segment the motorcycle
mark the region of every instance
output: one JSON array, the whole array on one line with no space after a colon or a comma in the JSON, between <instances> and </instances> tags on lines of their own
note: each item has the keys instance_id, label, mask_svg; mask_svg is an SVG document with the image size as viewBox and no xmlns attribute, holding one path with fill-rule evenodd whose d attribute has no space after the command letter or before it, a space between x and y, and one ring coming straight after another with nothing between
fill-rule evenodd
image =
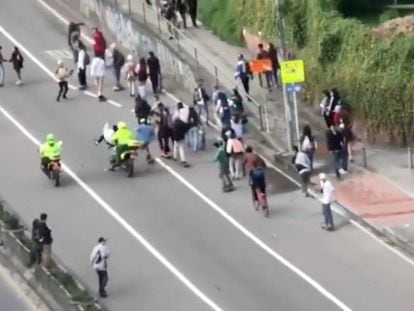
<instances>
[{"instance_id":1,"label":"motorcycle","mask_svg":"<svg viewBox=\"0 0 414 311\"><path fill-rule=\"evenodd\" d=\"M50 180L51 180L55 187L59 187L60 185L61 164L61 158L60 154L55 156L54 156L47 165L46 167L42 167L42 170ZM61 146L62 142L61 141L57 143Z\"/></svg>"},{"instance_id":2,"label":"motorcycle","mask_svg":"<svg viewBox=\"0 0 414 311\"><path fill-rule=\"evenodd\" d=\"M134 162L138 155L139 144L135 141L129 143L127 149L123 152L120 155L118 160L118 155L116 149L116 147L113 148L113 153L110 158L111 170L115 170L116 167L120 167L127 172L127 177L133 177L134 173Z\"/></svg>"}]
</instances>

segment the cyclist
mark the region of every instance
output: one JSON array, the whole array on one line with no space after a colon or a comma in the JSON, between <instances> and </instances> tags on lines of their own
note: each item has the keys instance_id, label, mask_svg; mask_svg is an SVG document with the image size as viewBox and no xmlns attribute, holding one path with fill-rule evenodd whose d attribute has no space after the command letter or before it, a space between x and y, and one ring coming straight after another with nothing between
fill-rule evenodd
<instances>
[{"instance_id":1,"label":"cyclist","mask_svg":"<svg viewBox=\"0 0 414 311\"><path fill-rule=\"evenodd\" d=\"M258 203L258 192L263 194L266 198L266 180L264 168L259 165L257 161L254 161L253 166L249 173L249 184L251 188L252 196L252 200L257 210L259 206Z\"/></svg>"},{"instance_id":2,"label":"cyclist","mask_svg":"<svg viewBox=\"0 0 414 311\"><path fill-rule=\"evenodd\" d=\"M45 142L41 145L39 149L39 153L41 158L41 168L47 175L50 179L49 170L49 165L52 160L60 157L62 149L61 146L61 142L57 142L55 137L52 133L46 135Z\"/></svg>"}]
</instances>

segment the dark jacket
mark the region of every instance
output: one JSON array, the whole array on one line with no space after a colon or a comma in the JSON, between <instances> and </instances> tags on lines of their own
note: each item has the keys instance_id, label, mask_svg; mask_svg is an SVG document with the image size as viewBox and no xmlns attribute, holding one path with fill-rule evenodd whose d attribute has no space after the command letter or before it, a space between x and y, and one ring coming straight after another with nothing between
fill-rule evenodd
<instances>
[{"instance_id":1,"label":"dark jacket","mask_svg":"<svg viewBox=\"0 0 414 311\"><path fill-rule=\"evenodd\" d=\"M118 68L116 69L122 68L125 62L125 58L123 54L119 51L116 49L114 49L113 54L113 64L114 68Z\"/></svg>"},{"instance_id":2,"label":"dark jacket","mask_svg":"<svg viewBox=\"0 0 414 311\"><path fill-rule=\"evenodd\" d=\"M138 96L137 96L135 100L135 114L137 119L139 120L143 118L147 119L149 116L151 112L151 107L146 100Z\"/></svg>"},{"instance_id":3,"label":"dark jacket","mask_svg":"<svg viewBox=\"0 0 414 311\"><path fill-rule=\"evenodd\" d=\"M150 56L147 60L147 65L149 69L149 73L151 77L156 77L159 75L161 75L161 70L159 60L156 56Z\"/></svg>"},{"instance_id":4,"label":"dark jacket","mask_svg":"<svg viewBox=\"0 0 414 311\"><path fill-rule=\"evenodd\" d=\"M15 70L18 70L24 67L23 66L24 59L22 55L19 51L13 51L13 52L9 61L13 63L13 66Z\"/></svg>"},{"instance_id":5,"label":"dark jacket","mask_svg":"<svg viewBox=\"0 0 414 311\"><path fill-rule=\"evenodd\" d=\"M39 225L39 230L40 240L43 245L48 245L52 244L53 240L51 234L51 230L47 225L46 223L42 222Z\"/></svg>"},{"instance_id":6,"label":"dark jacket","mask_svg":"<svg viewBox=\"0 0 414 311\"><path fill-rule=\"evenodd\" d=\"M327 136L327 147L329 151L340 151L342 148L342 137L341 133L337 131L334 133L330 130L328 130L327 133L326 138Z\"/></svg>"}]
</instances>

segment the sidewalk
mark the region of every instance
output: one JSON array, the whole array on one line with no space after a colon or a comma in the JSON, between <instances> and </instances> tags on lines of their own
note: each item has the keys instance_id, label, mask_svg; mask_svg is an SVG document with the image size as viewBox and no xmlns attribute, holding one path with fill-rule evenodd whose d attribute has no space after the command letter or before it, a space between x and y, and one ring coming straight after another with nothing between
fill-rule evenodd
<instances>
[{"instance_id":1,"label":"sidewalk","mask_svg":"<svg viewBox=\"0 0 414 311\"><path fill-rule=\"evenodd\" d=\"M378 233L385 235L407 251L414 255L414 195L408 193L411 189L413 171L400 164L407 163L407 150L387 149L366 145L368 164L369 169L375 168L375 172L362 168L362 153L363 143L357 142L354 147L356 153L354 156L355 162L349 166L351 174L339 181L335 181L337 202L360 221L369 226ZM168 41L167 23L162 19L158 19L157 15L152 8L142 6L142 2L138 1L129 9L127 0L117 0L123 11L129 13L138 22L153 30L164 41L172 48L177 49L200 73L199 66L213 76L217 76L221 86L228 90L232 89L236 85L233 78L234 67L238 54L242 53L248 58L254 56L248 49L230 45L224 42L203 27L197 28L187 28L184 35L177 33L179 40ZM264 103L270 118L269 126L270 134L262 133L270 147L264 146L258 141L256 149L263 153L269 159L275 159L275 149L285 149L286 125L282 100L281 89L273 89L271 93L264 89L260 88L256 76L251 85L251 95L259 103ZM310 124L317 138L319 146L315 160L315 174L319 171L331 172L330 161L325 142L325 131L322 118L318 115L318 111L311 107L299 105L300 124ZM253 116L252 123L258 128L258 110L254 103L246 103ZM317 175L312 178L317 183ZM285 164L290 160L284 158Z\"/></svg>"}]
</instances>

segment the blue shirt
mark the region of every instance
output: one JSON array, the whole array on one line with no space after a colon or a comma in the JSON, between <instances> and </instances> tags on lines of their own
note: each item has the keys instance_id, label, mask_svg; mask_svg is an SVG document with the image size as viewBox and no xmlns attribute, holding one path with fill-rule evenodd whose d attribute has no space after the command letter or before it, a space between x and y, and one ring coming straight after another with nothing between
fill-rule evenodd
<instances>
[{"instance_id":1,"label":"blue shirt","mask_svg":"<svg viewBox=\"0 0 414 311\"><path fill-rule=\"evenodd\" d=\"M136 131L136 138L139 142L147 144L148 143L149 143L153 140L154 136L154 129L151 125L145 124L139 124Z\"/></svg>"}]
</instances>

